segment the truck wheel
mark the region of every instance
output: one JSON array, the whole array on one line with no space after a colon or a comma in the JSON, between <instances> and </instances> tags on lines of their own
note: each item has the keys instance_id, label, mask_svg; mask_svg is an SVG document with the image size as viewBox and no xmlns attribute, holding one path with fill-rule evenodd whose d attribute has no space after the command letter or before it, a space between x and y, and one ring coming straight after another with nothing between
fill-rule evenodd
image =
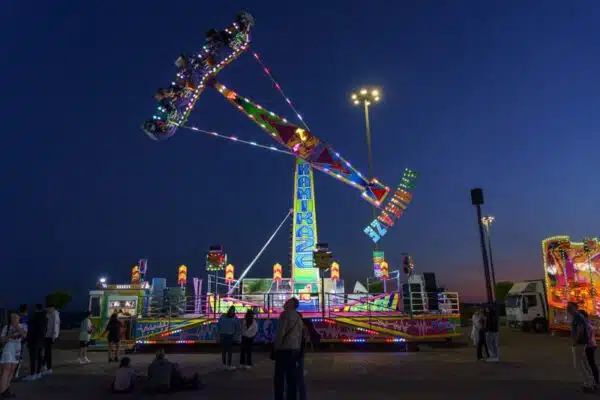
<instances>
[{"instance_id":1,"label":"truck wheel","mask_svg":"<svg viewBox=\"0 0 600 400\"><path fill-rule=\"evenodd\" d=\"M546 332L546 324L544 320L542 319L536 319L538 320L534 320L532 324L533 325L533 329L535 333L542 333Z\"/></svg>"}]
</instances>

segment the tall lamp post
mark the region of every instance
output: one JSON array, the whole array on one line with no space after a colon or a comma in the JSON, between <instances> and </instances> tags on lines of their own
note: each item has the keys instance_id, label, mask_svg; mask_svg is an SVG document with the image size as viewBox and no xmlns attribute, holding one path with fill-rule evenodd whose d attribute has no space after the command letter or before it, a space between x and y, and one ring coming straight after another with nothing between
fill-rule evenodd
<instances>
[{"instance_id":1,"label":"tall lamp post","mask_svg":"<svg viewBox=\"0 0 600 400\"><path fill-rule=\"evenodd\" d=\"M476 209L478 228L480 239L480 243L482 254L484 274L488 304L493 304L494 300L491 285L488 256L485 241L484 227L483 227L481 207L484 203L483 192L481 188L475 188L471 190L471 195L472 205L474 205Z\"/></svg>"},{"instance_id":2,"label":"tall lamp post","mask_svg":"<svg viewBox=\"0 0 600 400\"><path fill-rule=\"evenodd\" d=\"M380 101L381 97L381 93L380 89L363 87L358 91L351 94L351 100L355 106L363 106L365 118L366 136L368 155L369 180L374 178L372 147L371 131L370 126L369 109L371 105ZM377 208L373 205L372 212L372 217L374 220L377 216ZM378 251L378 244L374 242L373 251Z\"/></svg>"},{"instance_id":3,"label":"tall lamp post","mask_svg":"<svg viewBox=\"0 0 600 400\"><path fill-rule=\"evenodd\" d=\"M487 245L489 256L490 267L492 287L492 292L495 300L496 279L495 276L495 269L493 261L491 242L491 226L495 219L493 216L483 216L482 219L482 223L484 226L486 231Z\"/></svg>"}]
</instances>

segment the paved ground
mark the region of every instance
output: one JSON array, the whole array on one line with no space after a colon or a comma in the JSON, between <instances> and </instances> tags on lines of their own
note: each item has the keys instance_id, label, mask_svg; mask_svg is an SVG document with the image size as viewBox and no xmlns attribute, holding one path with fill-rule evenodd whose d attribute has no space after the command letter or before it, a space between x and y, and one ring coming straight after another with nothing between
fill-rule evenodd
<instances>
[{"instance_id":1,"label":"paved ground","mask_svg":"<svg viewBox=\"0 0 600 400\"><path fill-rule=\"evenodd\" d=\"M351 399L372 400L399 398L406 399L437 399L441 398L472 399L556 399L596 397L578 393L579 379L573 365L567 339L526 333L501 331L501 364L488 364L474 361L474 349L470 347L450 348L436 348L426 347L417 353L309 353L306 360L308 393L311 400ZM108 387L116 366L107 364L105 352L91 354L93 364L83 366L73 363L77 355L72 351L60 351L54 375L35 382L16 382L13 387L19 398L52 400L57 399L104 399L109 397ZM256 367L250 371L227 372L220 370L218 354L172 354L169 359L180 362L183 366L200 372L208 387L203 391L177 394L169 397L175 399L215 398L221 400L264 400L272 399L272 362L263 354L259 355ZM150 354L137 354L132 356L134 367L144 370L152 358ZM117 397L125 399L147 398L141 394Z\"/></svg>"}]
</instances>

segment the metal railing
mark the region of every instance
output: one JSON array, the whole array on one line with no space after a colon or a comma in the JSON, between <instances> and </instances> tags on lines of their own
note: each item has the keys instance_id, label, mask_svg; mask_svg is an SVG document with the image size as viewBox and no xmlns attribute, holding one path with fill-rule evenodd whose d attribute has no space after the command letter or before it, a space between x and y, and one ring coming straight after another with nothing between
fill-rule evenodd
<instances>
[{"instance_id":1,"label":"metal railing","mask_svg":"<svg viewBox=\"0 0 600 400\"><path fill-rule=\"evenodd\" d=\"M326 293L309 293L296 295L300 301L300 311L308 316L330 317L341 316L400 315L416 316L423 315L438 315L459 314L460 310L458 293L452 292L433 293L429 292L414 292L404 294L400 292L374 294ZM243 314L250 309L258 316L264 318L277 317L283 310L284 303L293 295L288 292L283 293L268 293L236 295L217 294L206 294L197 298L195 296L163 297L152 296L144 303L149 305L141 312L141 318L165 319L188 318L216 318L226 312L231 306L235 307L237 314Z\"/></svg>"}]
</instances>

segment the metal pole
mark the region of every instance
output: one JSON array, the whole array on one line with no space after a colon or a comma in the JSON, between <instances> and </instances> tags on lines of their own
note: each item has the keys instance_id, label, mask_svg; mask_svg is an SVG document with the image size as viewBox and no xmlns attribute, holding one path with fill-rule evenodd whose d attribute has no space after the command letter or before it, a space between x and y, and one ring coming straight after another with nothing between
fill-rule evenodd
<instances>
[{"instance_id":1,"label":"metal pole","mask_svg":"<svg viewBox=\"0 0 600 400\"><path fill-rule=\"evenodd\" d=\"M373 157L372 152L372 144L370 124L369 111L369 101L365 99L364 103L365 123L366 131L366 135L368 154L369 179L373 179L374 177ZM377 209L374 205L372 208L372 215L373 221L377 216ZM374 242L374 251L378 251L378 244Z\"/></svg>"},{"instance_id":2,"label":"metal pole","mask_svg":"<svg viewBox=\"0 0 600 400\"><path fill-rule=\"evenodd\" d=\"M496 300L496 292L495 294L496 286L495 269L493 261L492 253L491 240L491 228L490 223L485 224L485 225L487 237L487 245L489 253L490 267L491 276L492 288L493 299Z\"/></svg>"},{"instance_id":3,"label":"metal pole","mask_svg":"<svg viewBox=\"0 0 600 400\"><path fill-rule=\"evenodd\" d=\"M591 264L590 255L590 253L589 248L586 252L587 257L588 269L590 276L590 284L591 288L590 292L592 300L593 308L593 309L594 314L596 309L595 300L595 291L593 283L593 272Z\"/></svg>"},{"instance_id":4,"label":"metal pole","mask_svg":"<svg viewBox=\"0 0 600 400\"><path fill-rule=\"evenodd\" d=\"M373 178L374 173L373 170L372 144L371 137L370 123L369 114L369 101L364 101L365 122L366 128L366 135L368 151L368 160L369 174L369 178Z\"/></svg>"},{"instance_id":5,"label":"metal pole","mask_svg":"<svg viewBox=\"0 0 600 400\"><path fill-rule=\"evenodd\" d=\"M478 224L480 239L480 244L482 252L483 263L486 286L487 299L489 304L493 304L493 298L491 286L489 266L488 257L486 247L484 229L482 219L481 204L476 204L477 220Z\"/></svg>"},{"instance_id":6,"label":"metal pole","mask_svg":"<svg viewBox=\"0 0 600 400\"><path fill-rule=\"evenodd\" d=\"M320 272L321 278L321 282L322 302L322 318L325 319L325 296L324 277L324 270L321 269Z\"/></svg>"}]
</instances>

